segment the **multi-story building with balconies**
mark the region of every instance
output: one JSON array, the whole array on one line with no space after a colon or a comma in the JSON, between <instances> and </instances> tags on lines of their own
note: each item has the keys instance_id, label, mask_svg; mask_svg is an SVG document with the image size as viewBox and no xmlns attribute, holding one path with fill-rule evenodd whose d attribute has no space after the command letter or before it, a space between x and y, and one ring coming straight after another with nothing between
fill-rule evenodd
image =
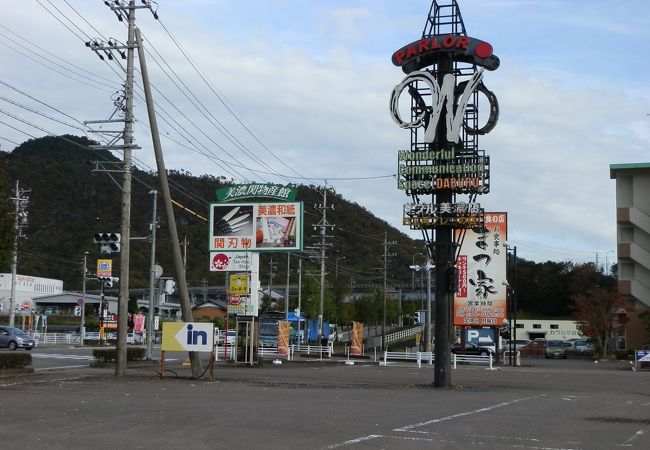
<instances>
[{"instance_id":1,"label":"multi-story building with balconies","mask_svg":"<svg viewBox=\"0 0 650 450\"><path fill-rule=\"evenodd\" d=\"M650 163L635 163L631 164L610 164L610 178L616 180L617 255L618 271L618 290L638 312L650 309ZM633 320L629 325L628 332L629 339L628 348L632 348L645 343L650 339L640 323L635 324ZM633 336L638 336L639 342L633 342Z\"/></svg>"}]
</instances>

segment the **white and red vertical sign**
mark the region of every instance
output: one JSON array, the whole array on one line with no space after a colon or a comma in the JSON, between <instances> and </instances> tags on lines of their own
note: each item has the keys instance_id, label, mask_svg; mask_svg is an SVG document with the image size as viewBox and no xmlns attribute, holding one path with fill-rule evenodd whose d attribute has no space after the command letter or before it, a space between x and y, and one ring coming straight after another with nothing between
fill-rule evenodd
<instances>
[{"instance_id":1,"label":"white and red vertical sign","mask_svg":"<svg viewBox=\"0 0 650 450\"><path fill-rule=\"evenodd\" d=\"M484 226L477 230L467 230L465 237L462 244L457 264L459 276L459 289L454 298L454 326L501 326L506 318L507 306L506 265L507 213L484 213L485 221Z\"/></svg>"}]
</instances>

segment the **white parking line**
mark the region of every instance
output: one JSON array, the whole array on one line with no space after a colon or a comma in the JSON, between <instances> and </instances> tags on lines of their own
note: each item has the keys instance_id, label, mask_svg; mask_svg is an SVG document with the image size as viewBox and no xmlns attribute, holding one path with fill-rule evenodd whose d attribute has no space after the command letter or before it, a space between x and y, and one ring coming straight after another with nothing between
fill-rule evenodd
<instances>
[{"instance_id":1,"label":"white parking line","mask_svg":"<svg viewBox=\"0 0 650 450\"><path fill-rule=\"evenodd\" d=\"M519 402L535 399L541 397L539 396L515 399L509 402L505 402L478 409L463 412L440 418L418 423L403 426L392 430L395 432L402 432L427 434L427 432L421 432L413 430L416 428L474 414L477 414L512 405ZM330 449L347 446L374 439L383 438L437 442L453 443L456 441L450 441L439 439L435 439L424 437L405 436L385 435L373 434L339 443L332 444L323 448ZM518 445L514 445L514 447L533 449L540 447L527 447Z\"/></svg>"},{"instance_id":2,"label":"white parking line","mask_svg":"<svg viewBox=\"0 0 650 450\"><path fill-rule=\"evenodd\" d=\"M95 360L94 356L88 355L75 355L63 354L41 353L34 353L31 357L36 358L49 359L47 358L56 359L67 359L88 360Z\"/></svg>"},{"instance_id":3,"label":"white parking line","mask_svg":"<svg viewBox=\"0 0 650 450\"><path fill-rule=\"evenodd\" d=\"M528 397L524 398L516 399L509 402L505 402L474 410L459 413L437 419L433 419L429 421L409 425L399 428L392 430L394 431L408 431L412 429L457 418L489 411L495 409L507 406L523 401L531 400L538 397Z\"/></svg>"},{"instance_id":4,"label":"white parking line","mask_svg":"<svg viewBox=\"0 0 650 450\"><path fill-rule=\"evenodd\" d=\"M67 369L85 367L85 368L90 367L86 364L82 365L77 365L63 366L53 367L41 368L35 369L35 372L40 372L53 370L62 369Z\"/></svg>"}]
</instances>

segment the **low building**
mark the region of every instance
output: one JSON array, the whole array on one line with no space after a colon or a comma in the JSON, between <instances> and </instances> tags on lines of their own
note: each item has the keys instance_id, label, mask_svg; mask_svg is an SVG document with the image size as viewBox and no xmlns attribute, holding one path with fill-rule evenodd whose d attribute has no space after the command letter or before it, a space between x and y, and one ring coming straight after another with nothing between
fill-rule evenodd
<instances>
[{"instance_id":1,"label":"low building","mask_svg":"<svg viewBox=\"0 0 650 450\"><path fill-rule=\"evenodd\" d=\"M15 288L16 298L14 302L14 309L29 311L34 309L34 299L44 296L59 294L63 292L63 281L54 279L44 278L17 274L15 279L16 283ZM12 273L0 273L0 313L9 314L11 305L12 277Z\"/></svg>"},{"instance_id":2,"label":"low building","mask_svg":"<svg viewBox=\"0 0 650 450\"><path fill-rule=\"evenodd\" d=\"M518 319L516 322L516 329L517 339L529 339L533 340L537 338L543 338L549 340L566 340L574 338L586 338L578 329L577 322L569 320L540 320Z\"/></svg>"}]
</instances>

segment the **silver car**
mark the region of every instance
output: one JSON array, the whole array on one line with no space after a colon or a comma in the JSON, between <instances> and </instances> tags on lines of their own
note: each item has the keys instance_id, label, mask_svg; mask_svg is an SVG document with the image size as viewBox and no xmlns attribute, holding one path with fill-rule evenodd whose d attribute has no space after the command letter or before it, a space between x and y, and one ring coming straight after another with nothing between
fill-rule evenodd
<instances>
[{"instance_id":1,"label":"silver car","mask_svg":"<svg viewBox=\"0 0 650 450\"><path fill-rule=\"evenodd\" d=\"M36 347L36 342L34 338L18 328L6 326L0 326L0 348L9 348L12 352L18 348L23 348L29 351Z\"/></svg>"}]
</instances>

